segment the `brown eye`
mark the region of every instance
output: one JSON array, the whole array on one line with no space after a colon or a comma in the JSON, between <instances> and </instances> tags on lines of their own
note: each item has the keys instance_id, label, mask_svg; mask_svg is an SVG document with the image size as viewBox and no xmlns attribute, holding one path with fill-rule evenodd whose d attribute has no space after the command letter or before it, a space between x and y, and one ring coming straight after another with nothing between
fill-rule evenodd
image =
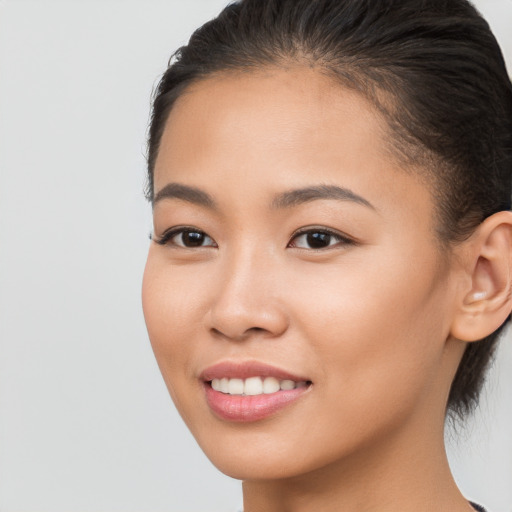
<instances>
[{"instance_id":1,"label":"brown eye","mask_svg":"<svg viewBox=\"0 0 512 512\"><path fill-rule=\"evenodd\" d=\"M158 240L154 240L161 245L168 245L187 248L214 247L218 247L217 246L213 239L205 233L199 230L191 229L179 228L169 230Z\"/></svg>"},{"instance_id":2,"label":"brown eye","mask_svg":"<svg viewBox=\"0 0 512 512\"><path fill-rule=\"evenodd\" d=\"M195 231L183 230L175 234L171 237L170 241L175 245L181 246L189 248L193 248L209 246L215 246L215 244L211 238L205 233L200 231Z\"/></svg>"},{"instance_id":3,"label":"brown eye","mask_svg":"<svg viewBox=\"0 0 512 512\"><path fill-rule=\"evenodd\" d=\"M176 239L175 243L179 244L178 240L180 240L182 244L187 247L199 247L203 245L207 237L204 233L200 232L183 232L180 234L175 236L175 240Z\"/></svg>"},{"instance_id":4,"label":"brown eye","mask_svg":"<svg viewBox=\"0 0 512 512\"><path fill-rule=\"evenodd\" d=\"M353 241L343 235L324 230L320 230L310 230L297 233L293 238L290 244L291 247L306 249L318 250L339 245L353 244Z\"/></svg>"},{"instance_id":5,"label":"brown eye","mask_svg":"<svg viewBox=\"0 0 512 512\"><path fill-rule=\"evenodd\" d=\"M327 247L331 244L332 236L331 234L316 232L318 233L306 233L306 239L307 245L311 248L317 249Z\"/></svg>"}]
</instances>

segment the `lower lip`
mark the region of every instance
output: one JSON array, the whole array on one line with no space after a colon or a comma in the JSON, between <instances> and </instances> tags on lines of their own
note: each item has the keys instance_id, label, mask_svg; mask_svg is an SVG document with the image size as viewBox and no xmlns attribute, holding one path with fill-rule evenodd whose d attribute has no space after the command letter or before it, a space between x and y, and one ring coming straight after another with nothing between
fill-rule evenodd
<instances>
[{"instance_id":1,"label":"lower lip","mask_svg":"<svg viewBox=\"0 0 512 512\"><path fill-rule=\"evenodd\" d=\"M264 419L276 413L297 400L310 388L310 385L305 387L296 388L292 390L283 390L273 393L250 396L242 395L233 395L222 393L213 389L209 383L205 383L206 399L211 410L220 418L228 421L237 422L252 422Z\"/></svg>"}]
</instances>

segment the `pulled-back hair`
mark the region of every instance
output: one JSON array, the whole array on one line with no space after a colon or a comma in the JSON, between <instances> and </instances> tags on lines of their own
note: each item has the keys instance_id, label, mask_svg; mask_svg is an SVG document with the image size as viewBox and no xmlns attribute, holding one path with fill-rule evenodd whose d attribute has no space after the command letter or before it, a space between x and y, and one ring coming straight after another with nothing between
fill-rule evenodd
<instances>
[{"instance_id":1,"label":"pulled-back hair","mask_svg":"<svg viewBox=\"0 0 512 512\"><path fill-rule=\"evenodd\" d=\"M426 174L435 201L438 239L444 247L467 238L485 218L499 211L510 209L512 165L512 88L500 49L487 23L467 0L241 0L227 6L218 16L195 31L189 42L174 54L154 94L148 144L148 200L153 200L153 172L164 127L173 104L188 86L213 74L294 63L312 66L365 96L385 118L390 129L393 152L406 169L413 169ZM475 407L501 328L483 340L468 344L451 387L447 410L462 416Z\"/></svg>"}]
</instances>

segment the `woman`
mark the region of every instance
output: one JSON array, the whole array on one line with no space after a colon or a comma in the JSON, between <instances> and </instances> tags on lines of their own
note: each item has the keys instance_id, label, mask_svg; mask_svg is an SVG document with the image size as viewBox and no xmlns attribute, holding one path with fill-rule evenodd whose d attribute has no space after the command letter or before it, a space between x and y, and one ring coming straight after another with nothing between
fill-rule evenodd
<instances>
[{"instance_id":1,"label":"woman","mask_svg":"<svg viewBox=\"0 0 512 512\"><path fill-rule=\"evenodd\" d=\"M203 450L220 470L243 481L244 511L468 511L480 508L466 500L455 484L446 459L443 435L446 414L467 415L474 407L499 334L512 310L512 215L510 209L512 158L512 87L498 46L485 21L466 0L241 0L195 32L190 41L176 53L155 94L149 141L149 196L154 212L154 233L144 277L143 304L149 334L162 374L177 408Z\"/></svg>"}]
</instances>

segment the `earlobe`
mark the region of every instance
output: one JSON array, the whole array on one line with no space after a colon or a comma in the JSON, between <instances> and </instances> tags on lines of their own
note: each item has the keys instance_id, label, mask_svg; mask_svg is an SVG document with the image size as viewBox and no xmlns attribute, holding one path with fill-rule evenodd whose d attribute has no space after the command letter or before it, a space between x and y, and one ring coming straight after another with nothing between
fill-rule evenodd
<instances>
[{"instance_id":1,"label":"earlobe","mask_svg":"<svg viewBox=\"0 0 512 512\"><path fill-rule=\"evenodd\" d=\"M495 214L485 220L466 243L465 251L464 286L461 293L460 302L452 324L451 334L457 339L468 342L480 340L492 333L504 323L512 309L512 212L504 211Z\"/></svg>"}]
</instances>

